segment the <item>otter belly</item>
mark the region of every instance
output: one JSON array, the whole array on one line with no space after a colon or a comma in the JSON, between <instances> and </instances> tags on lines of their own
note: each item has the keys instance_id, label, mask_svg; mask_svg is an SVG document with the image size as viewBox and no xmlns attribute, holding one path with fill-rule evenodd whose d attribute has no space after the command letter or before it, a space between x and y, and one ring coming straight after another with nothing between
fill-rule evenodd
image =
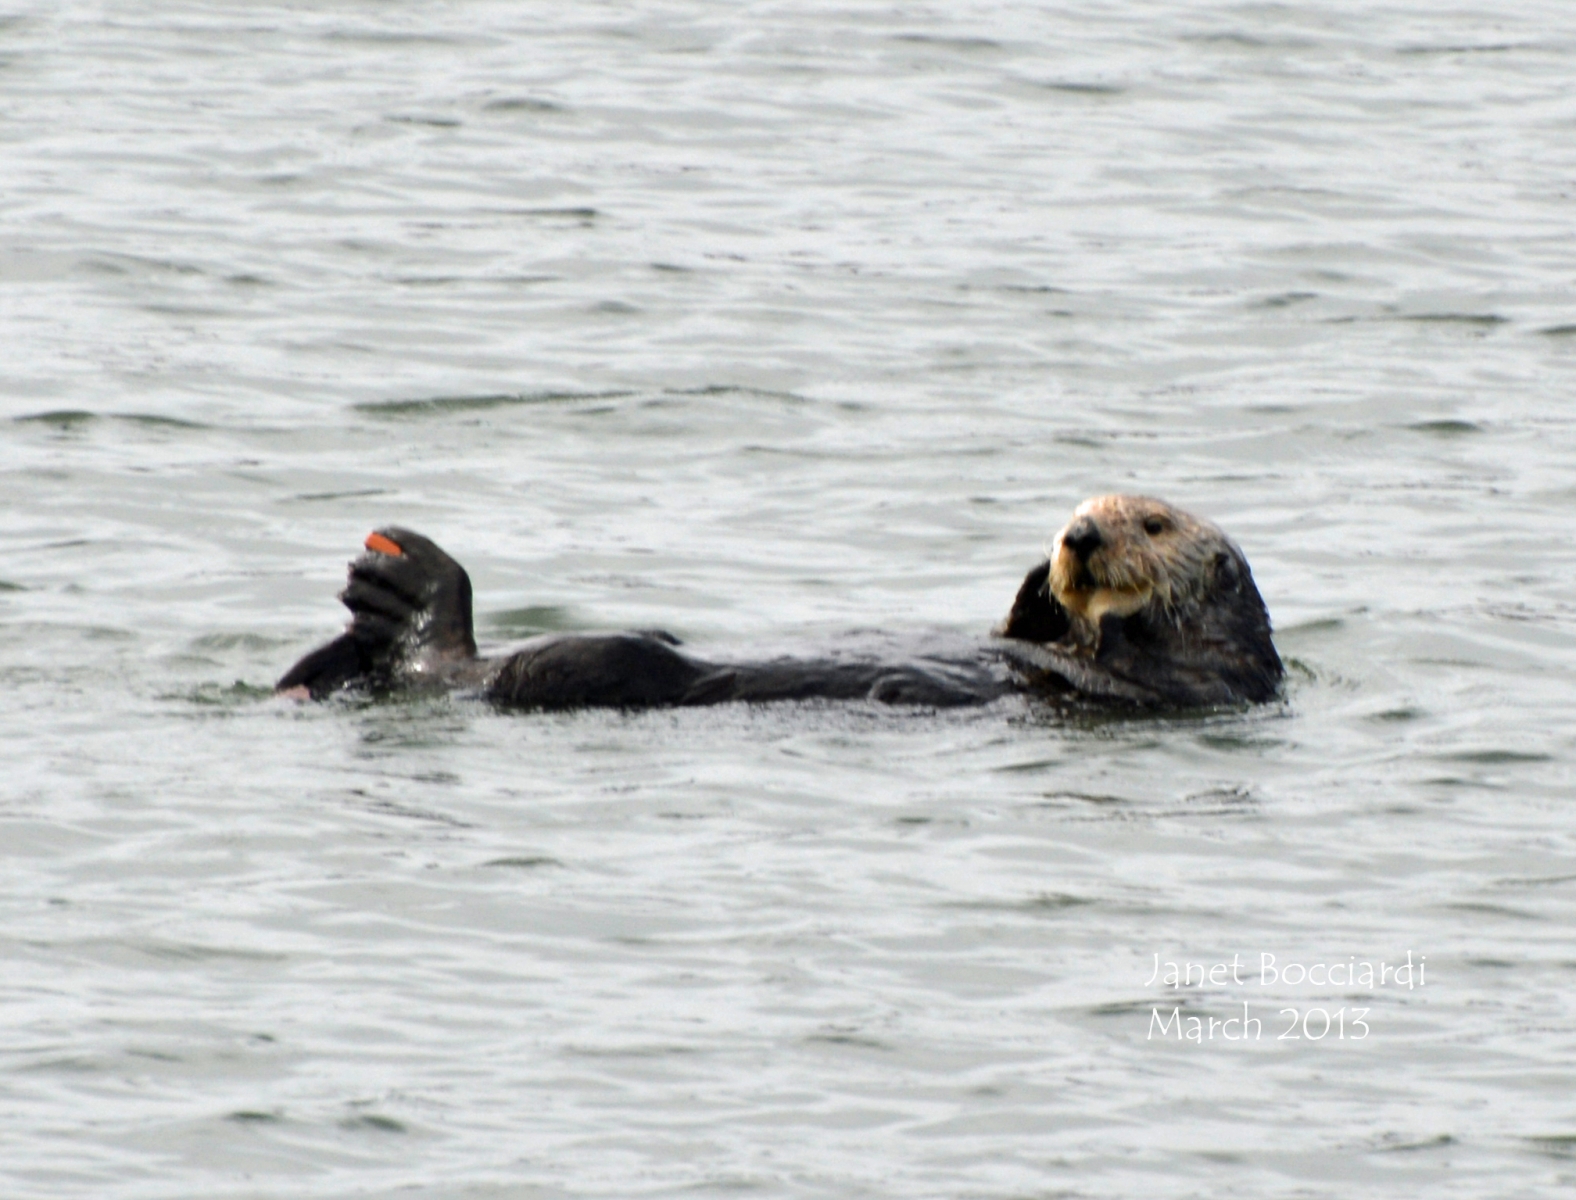
<instances>
[{"instance_id":1,"label":"otter belly","mask_svg":"<svg viewBox=\"0 0 1576 1200\"><path fill-rule=\"evenodd\" d=\"M699 706L724 703L823 700L869 700L883 703L949 707L984 704L1012 690L1004 672L993 669L989 656L978 654L943 658L779 658L762 661L712 662L691 658L658 634L629 633L604 635L564 635L541 639L503 659L481 690L486 699L506 707L533 710L609 707L628 709Z\"/></svg>"}]
</instances>

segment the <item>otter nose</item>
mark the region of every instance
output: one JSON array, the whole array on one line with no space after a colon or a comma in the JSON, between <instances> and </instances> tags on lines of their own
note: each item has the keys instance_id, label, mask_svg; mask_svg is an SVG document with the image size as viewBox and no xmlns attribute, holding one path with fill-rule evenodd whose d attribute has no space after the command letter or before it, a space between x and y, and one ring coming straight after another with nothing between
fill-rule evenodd
<instances>
[{"instance_id":1,"label":"otter nose","mask_svg":"<svg viewBox=\"0 0 1576 1200\"><path fill-rule=\"evenodd\" d=\"M1082 517L1071 523L1062 535L1062 542L1077 558L1080 562L1086 562L1091 554L1103 544L1099 528L1090 517Z\"/></svg>"}]
</instances>

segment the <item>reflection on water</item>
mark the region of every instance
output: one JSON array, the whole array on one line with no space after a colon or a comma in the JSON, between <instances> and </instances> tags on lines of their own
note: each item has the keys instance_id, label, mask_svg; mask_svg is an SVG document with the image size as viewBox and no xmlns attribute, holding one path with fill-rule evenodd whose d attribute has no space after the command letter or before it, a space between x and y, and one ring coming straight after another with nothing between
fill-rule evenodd
<instances>
[{"instance_id":1,"label":"reflection on water","mask_svg":"<svg viewBox=\"0 0 1576 1200\"><path fill-rule=\"evenodd\" d=\"M974 6L945 13L645 7L546 14L510 7L232 11L198 1L110 18L87 6L0 20L7 202L0 214L4 685L6 1195L684 1194L723 1187L779 1195L1541 1194L1568 1180L1570 837L1573 444L1568 22L1561 13L1409 7L1349 14L1255 7L1068 13ZM270 680L344 620L333 598L365 530L394 521L438 537L472 572L481 636L497 644L557 629L670 628L700 653L770 653L842 635L981 635L1079 499L1114 489L1157 493L1222 524L1250 557L1290 672L1284 700L1255 711L1139 719L1011 701L956 714L822 704L513 717L461 696L297 707L270 699ZM1147 986L1155 961L1390 962L1426 955L1426 987ZM1263 1036L1231 1041L1224 1022L1247 1016ZM1198 1038L1152 1030L1174 1010Z\"/></svg>"}]
</instances>

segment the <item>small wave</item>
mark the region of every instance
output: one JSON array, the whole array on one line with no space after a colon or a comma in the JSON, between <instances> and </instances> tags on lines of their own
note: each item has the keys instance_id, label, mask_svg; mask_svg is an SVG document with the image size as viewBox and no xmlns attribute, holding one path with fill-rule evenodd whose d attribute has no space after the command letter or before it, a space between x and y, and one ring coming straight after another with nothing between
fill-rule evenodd
<instances>
[{"instance_id":1,"label":"small wave","mask_svg":"<svg viewBox=\"0 0 1576 1200\"><path fill-rule=\"evenodd\" d=\"M539 392L494 393L366 402L352 406L357 411L384 417L419 417L494 410L509 407L565 403L620 398L633 394L625 391L591 392Z\"/></svg>"}]
</instances>

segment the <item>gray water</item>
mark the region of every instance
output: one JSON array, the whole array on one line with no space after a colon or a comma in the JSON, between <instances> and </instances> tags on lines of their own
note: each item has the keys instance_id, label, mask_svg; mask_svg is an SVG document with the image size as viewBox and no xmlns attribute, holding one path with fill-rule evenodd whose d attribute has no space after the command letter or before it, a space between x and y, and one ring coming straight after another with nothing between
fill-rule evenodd
<instances>
[{"instance_id":1,"label":"gray water","mask_svg":"<svg viewBox=\"0 0 1576 1200\"><path fill-rule=\"evenodd\" d=\"M1544 1196L1576 1180L1576 823L1576 502L1576 14L1558 4L701 5L342 4L273 6L194 3L24 6L0 21L0 756L0 1030L0 1191L7 1197L513 1197ZM344 621L333 596L367 529L396 522L434 536L471 570L481 636L495 646L543 630L666 626L703 654L790 648L856 630L983 635L1078 500L1105 491L1148 491L1222 524L1248 553L1291 668L1284 701L1253 711L1138 719L1067 718L1018 700L958 714L847 705L736 706L680 713L507 716L465 698L304 706L271 699L270 682Z\"/></svg>"}]
</instances>

